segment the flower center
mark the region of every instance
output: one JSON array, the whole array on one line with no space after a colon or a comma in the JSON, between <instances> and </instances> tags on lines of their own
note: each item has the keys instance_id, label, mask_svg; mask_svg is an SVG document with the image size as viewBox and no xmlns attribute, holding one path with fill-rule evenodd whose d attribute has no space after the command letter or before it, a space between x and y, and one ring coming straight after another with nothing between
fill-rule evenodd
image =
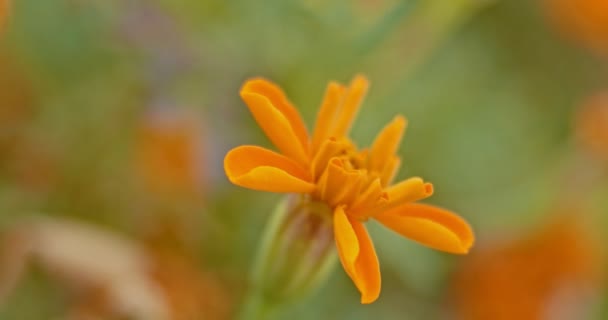
<instances>
[{"instance_id":1,"label":"flower center","mask_svg":"<svg viewBox=\"0 0 608 320\"><path fill-rule=\"evenodd\" d=\"M332 139L326 143L319 153L318 159L324 157L323 161L317 161L313 163L313 172L319 172L316 180L317 188L311 196L313 201L321 201L325 203L333 210L338 206L342 206L352 216L363 221L367 219L370 210L377 206L386 196L383 191L382 184L377 173L369 170L368 165L368 150L360 150L350 141L346 139L340 140ZM314 171L320 167L322 170Z\"/></svg>"}]
</instances>

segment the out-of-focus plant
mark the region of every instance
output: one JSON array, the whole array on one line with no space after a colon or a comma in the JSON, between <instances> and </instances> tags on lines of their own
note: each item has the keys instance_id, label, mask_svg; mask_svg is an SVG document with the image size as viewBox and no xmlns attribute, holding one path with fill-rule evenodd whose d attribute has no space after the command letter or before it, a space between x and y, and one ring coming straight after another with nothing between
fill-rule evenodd
<instances>
[{"instance_id":1,"label":"out-of-focus plant","mask_svg":"<svg viewBox=\"0 0 608 320\"><path fill-rule=\"evenodd\" d=\"M138 204L135 216L142 231L152 237L161 237L157 240L168 241L167 237L184 245L188 244L193 245L199 238L201 222L204 218L199 212L204 206L207 183L205 174L206 166L203 121L195 112L173 107L147 109L137 122L133 139L133 150L132 168L136 198L133 202Z\"/></svg>"},{"instance_id":2,"label":"out-of-focus plant","mask_svg":"<svg viewBox=\"0 0 608 320\"><path fill-rule=\"evenodd\" d=\"M138 173L141 180L142 187L151 194L159 196L182 196L195 197L202 200L204 193L204 173L205 167L202 123L195 114L174 108L153 110L144 116L137 129L134 151L135 155L134 168Z\"/></svg>"},{"instance_id":3,"label":"out-of-focus plant","mask_svg":"<svg viewBox=\"0 0 608 320\"><path fill-rule=\"evenodd\" d=\"M0 294L0 305L11 298L12 291L21 284L20 280L28 277L33 266L37 266L54 280L66 297L62 312L67 319L122 319L126 316L130 319L153 320L228 319L230 315L230 296L225 286L212 271L202 270L195 261L174 251L169 251L139 243L119 234L91 225L70 220L37 217L25 220L4 231L1 243Z\"/></svg>"},{"instance_id":4,"label":"out-of-focus plant","mask_svg":"<svg viewBox=\"0 0 608 320\"><path fill-rule=\"evenodd\" d=\"M586 99L578 109L575 115L575 132L577 140L582 146L584 151L604 162L608 161L608 91L602 91Z\"/></svg>"},{"instance_id":5,"label":"out-of-focus plant","mask_svg":"<svg viewBox=\"0 0 608 320\"><path fill-rule=\"evenodd\" d=\"M608 2L601 0L543 0L549 16L559 29L562 34L603 56L608 55Z\"/></svg>"},{"instance_id":6,"label":"out-of-focus plant","mask_svg":"<svg viewBox=\"0 0 608 320\"><path fill-rule=\"evenodd\" d=\"M456 272L450 300L457 312L459 318L475 320L488 319L589 319L593 314L593 307L598 301L601 291L601 284L605 276L601 244L590 232L589 228L579 222L579 215L584 213L577 210L572 210L566 213L552 212L553 217L545 225L530 231L531 233L518 239L488 242L473 253L468 260L463 260Z\"/></svg>"},{"instance_id":7,"label":"out-of-focus plant","mask_svg":"<svg viewBox=\"0 0 608 320\"><path fill-rule=\"evenodd\" d=\"M9 0L0 0L0 33L2 30L6 22L5 22L8 16L10 7L8 6L10 5Z\"/></svg>"}]
</instances>

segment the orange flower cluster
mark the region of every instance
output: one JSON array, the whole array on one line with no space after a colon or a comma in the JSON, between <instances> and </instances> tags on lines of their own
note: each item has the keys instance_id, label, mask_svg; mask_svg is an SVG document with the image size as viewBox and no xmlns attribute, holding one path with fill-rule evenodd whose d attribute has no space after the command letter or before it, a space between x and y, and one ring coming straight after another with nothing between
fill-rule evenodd
<instances>
[{"instance_id":1,"label":"orange flower cluster","mask_svg":"<svg viewBox=\"0 0 608 320\"><path fill-rule=\"evenodd\" d=\"M236 147L227 154L224 161L225 172L232 183L243 187L264 191L303 194L309 201L321 203L327 207L328 218L333 221L334 236L340 259L345 270L362 294L361 303L370 303L376 300L380 293L380 271L375 249L363 223L372 218L400 234L430 247L457 254L467 253L474 240L472 230L463 219L449 211L428 205L413 202L429 197L433 192L433 186L418 177L409 178L395 184L391 183L400 165L400 159L396 153L406 126L406 120L400 116L395 117L378 135L369 149L360 150L348 136L349 132L369 85L366 77L356 76L348 87L335 82L329 84L318 114L314 130L310 136L296 109L278 86L264 79L253 79L246 82L240 93L257 122L280 153L256 146L249 145Z\"/></svg>"},{"instance_id":2,"label":"orange flower cluster","mask_svg":"<svg viewBox=\"0 0 608 320\"><path fill-rule=\"evenodd\" d=\"M562 33L571 38L578 41L591 49L604 55L608 54L608 1L602 0L544 0L550 17L555 23Z\"/></svg>"},{"instance_id":3,"label":"orange flower cluster","mask_svg":"<svg viewBox=\"0 0 608 320\"><path fill-rule=\"evenodd\" d=\"M493 245L477 251L464 261L454 279L453 300L460 318L473 320L498 319L520 319L525 320L548 319L586 319L585 312L600 275L600 255L598 249L583 227L573 217L563 217L544 227L536 233L517 241L499 245Z\"/></svg>"}]
</instances>

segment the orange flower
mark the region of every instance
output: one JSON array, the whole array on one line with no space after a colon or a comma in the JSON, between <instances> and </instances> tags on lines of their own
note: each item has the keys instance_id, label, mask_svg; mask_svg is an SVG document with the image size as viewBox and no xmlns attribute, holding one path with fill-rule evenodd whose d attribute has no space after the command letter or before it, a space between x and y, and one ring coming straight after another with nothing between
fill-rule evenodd
<instances>
[{"instance_id":1,"label":"orange flower","mask_svg":"<svg viewBox=\"0 0 608 320\"><path fill-rule=\"evenodd\" d=\"M197 121L194 115L187 112L170 109L155 110L155 111L145 116L138 128L135 163L143 182L148 189L156 195L194 195L199 198L204 189L204 173L201 164L204 156L203 143L203 132L201 124Z\"/></svg>"},{"instance_id":2,"label":"orange flower","mask_svg":"<svg viewBox=\"0 0 608 320\"><path fill-rule=\"evenodd\" d=\"M544 0L550 17L563 34L575 40L588 47L596 52L604 55L608 54L608 1L602 0Z\"/></svg>"},{"instance_id":3,"label":"orange flower","mask_svg":"<svg viewBox=\"0 0 608 320\"><path fill-rule=\"evenodd\" d=\"M9 1L7 0L0 0L0 32L4 26L6 18L7 18L9 9Z\"/></svg>"},{"instance_id":4,"label":"orange flower","mask_svg":"<svg viewBox=\"0 0 608 320\"><path fill-rule=\"evenodd\" d=\"M448 252L461 254L467 253L474 240L472 230L466 222L452 212L428 205L412 203L430 196L433 191L432 185L415 176L392 185L391 182L401 164L396 152L406 126L406 120L399 115L381 131L369 149L359 150L348 137L351 126L368 88L368 80L362 76L356 76L348 87L332 81L328 86L318 114L313 134L309 135L300 115L277 85L260 78L247 81L241 90L240 94L260 126L281 153L274 152L261 147L248 145L236 147L227 154L224 161L225 171L230 181L237 185L251 189L274 192L303 194L309 201L323 203L332 214L334 235L340 259L345 270L362 294L361 303L372 303L379 295L381 286L379 265L374 247L363 223L371 217L400 234L430 247Z\"/></svg>"},{"instance_id":5,"label":"orange flower","mask_svg":"<svg viewBox=\"0 0 608 320\"><path fill-rule=\"evenodd\" d=\"M559 216L533 233L506 243L492 243L471 255L460 267L453 281L453 289L451 302L455 303L456 310L460 318L473 320L494 319L589 319L585 315L600 289L599 285L603 280L602 264L603 260L599 245L590 234L590 230L583 225L579 215L565 215Z\"/></svg>"},{"instance_id":6,"label":"orange flower","mask_svg":"<svg viewBox=\"0 0 608 320\"><path fill-rule=\"evenodd\" d=\"M589 97L577 110L575 121L575 130L578 140L587 152L601 160L608 161L608 91L603 91Z\"/></svg>"}]
</instances>

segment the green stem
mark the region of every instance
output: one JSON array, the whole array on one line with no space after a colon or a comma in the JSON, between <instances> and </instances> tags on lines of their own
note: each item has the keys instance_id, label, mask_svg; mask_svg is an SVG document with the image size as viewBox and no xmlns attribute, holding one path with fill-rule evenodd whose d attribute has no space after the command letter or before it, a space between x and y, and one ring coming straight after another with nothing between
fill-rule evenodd
<instances>
[{"instance_id":1,"label":"green stem","mask_svg":"<svg viewBox=\"0 0 608 320\"><path fill-rule=\"evenodd\" d=\"M313 292L323 281L332 269L337 259L334 248L333 235L331 224L331 211L326 204L313 201L309 198L299 195L291 195L284 198L277 206L267 222L251 273L250 286L248 294L245 298L239 319L244 320L269 319L278 311L287 307Z\"/></svg>"},{"instance_id":2,"label":"green stem","mask_svg":"<svg viewBox=\"0 0 608 320\"><path fill-rule=\"evenodd\" d=\"M287 202L284 198L274 210L271 215L268 222L265 227L262 240L256 254L251 275L251 287L247 295L244 300L241 311L237 318L240 320L249 320L268 319L272 310L276 308L276 305L269 302L262 291L263 281L263 274L269 266L268 259L272 254L272 243L276 235L279 231L281 222L287 206Z\"/></svg>"},{"instance_id":3,"label":"green stem","mask_svg":"<svg viewBox=\"0 0 608 320\"><path fill-rule=\"evenodd\" d=\"M268 301L264 296L254 289L247 296L244 301L243 306L239 315L237 319L242 320L265 320L269 319L272 313L276 308L276 306Z\"/></svg>"},{"instance_id":4,"label":"green stem","mask_svg":"<svg viewBox=\"0 0 608 320\"><path fill-rule=\"evenodd\" d=\"M399 3L387 13L384 16L380 21L367 32L362 35L356 44L356 49L357 58L368 55L372 52L390 36L399 26L401 21L403 21L411 12L417 1L403 1Z\"/></svg>"}]
</instances>

